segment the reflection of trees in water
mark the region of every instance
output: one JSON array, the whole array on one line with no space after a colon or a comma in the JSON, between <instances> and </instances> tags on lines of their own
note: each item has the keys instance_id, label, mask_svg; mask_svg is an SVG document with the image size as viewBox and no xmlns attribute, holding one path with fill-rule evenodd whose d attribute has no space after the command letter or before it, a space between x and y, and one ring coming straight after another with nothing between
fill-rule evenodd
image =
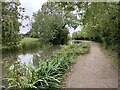
<instances>
[{"instance_id":1,"label":"reflection of trees in water","mask_svg":"<svg viewBox=\"0 0 120 90\"><path fill-rule=\"evenodd\" d=\"M19 52L18 53L14 52L7 54L3 54L2 58L3 66L2 64L3 68L2 67L3 74L7 72L9 70L10 66L11 66L16 62L14 61L18 61L19 58L17 57L22 54L24 55L29 54L33 55L33 59L31 60L33 60L33 64L34 66L38 65L39 60L42 60L48 57L55 51L61 48L59 47L61 46L55 46L48 45L44 46L44 47L40 49L41 48L38 49L30 50Z\"/></svg>"},{"instance_id":2,"label":"reflection of trees in water","mask_svg":"<svg viewBox=\"0 0 120 90\"><path fill-rule=\"evenodd\" d=\"M36 66L38 65L39 61L40 60L44 60L48 57L52 55L53 53L54 52L59 49L60 49L60 46L52 46L54 47L50 47L45 49L45 48L41 51L40 51L36 54L33 55L33 65Z\"/></svg>"},{"instance_id":3,"label":"reflection of trees in water","mask_svg":"<svg viewBox=\"0 0 120 90\"><path fill-rule=\"evenodd\" d=\"M33 65L36 66L38 65L39 60L41 60L42 59L44 54L43 55L43 51L42 51L38 53L33 55Z\"/></svg>"},{"instance_id":4,"label":"reflection of trees in water","mask_svg":"<svg viewBox=\"0 0 120 90\"><path fill-rule=\"evenodd\" d=\"M37 49L31 50L27 51L29 50L22 52L24 51L20 52L17 52L19 53L14 52L7 54L3 54L2 61L3 62L2 65L2 73L3 77L6 73L7 76L7 73L11 72L10 69L10 67L11 69L13 65L14 66L16 62L20 61L21 60L17 60L19 59L17 58L22 59L18 57L20 56L19 55L23 54L24 55L30 54L33 55L32 62L33 60L33 65L36 66L37 66L39 61L42 60L43 60L50 56L50 54L51 56L53 52L56 52L56 50L60 49L60 46L52 46L48 45L50 46L46 46L41 49ZM3 81L3 85L5 85L6 87L7 83L6 81L5 81Z\"/></svg>"},{"instance_id":5,"label":"reflection of trees in water","mask_svg":"<svg viewBox=\"0 0 120 90\"><path fill-rule=\"evenodd\" d=\"M8 62L10 66L15 62L13 61L17 61L19 59L18 56L22 54L24 55L28 54L32 54L33 56L33 62L35 66L40 59L44 59L51 55L53 52L60 48L60 46L52 46L48 45L40 49L29 50L16 53L17 52L13 52L8 54L4 54L2 55L2 59L3 63L6 62Z\"/></svg>"}]
</instances>

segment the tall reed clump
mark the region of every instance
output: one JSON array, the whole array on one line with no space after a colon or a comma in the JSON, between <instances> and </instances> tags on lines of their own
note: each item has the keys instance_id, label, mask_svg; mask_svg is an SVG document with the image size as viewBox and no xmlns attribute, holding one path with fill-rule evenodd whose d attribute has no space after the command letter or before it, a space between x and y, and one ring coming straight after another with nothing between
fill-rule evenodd
<instances>
[{"instance_id":1,"label":"tall reed clump","mask_svg":"<svg viewBox=\"0 0 120 90\"><path fill-rule=\"evenodd\" d=\"M51 56L44 60L40 60L39 64L37 68L31 69L29 65L29 69L24 71L23 73L26 73L18 76L23 78L20 79L23 79L15 82L20 83L19 81L25 82L22 85L22 83L17 85L17 87L18 88L37 88L35 89L40 88L41 90L41 88L45 89L54 88L62 88L61 85L62 79L63 81L63 76L66 71L70 66L73 61L78 55L87 53L89 50L89 45L85 43L81 43L79 44L75 44L68 46L62 46L62 49L60 50L56 53L55 53ZM12 82L8 83L13 86L17 84L14 83L10 83ZM12 80L16 80L16 77L12 77ZM15 69L14 67L13 70ZM26 75L27 72L27 77ZM9 78L11 78L10 76ZM19 71L20 73L20 70ZM19 85L21 86L18 86Z\"/></svg>"}]
</instances>

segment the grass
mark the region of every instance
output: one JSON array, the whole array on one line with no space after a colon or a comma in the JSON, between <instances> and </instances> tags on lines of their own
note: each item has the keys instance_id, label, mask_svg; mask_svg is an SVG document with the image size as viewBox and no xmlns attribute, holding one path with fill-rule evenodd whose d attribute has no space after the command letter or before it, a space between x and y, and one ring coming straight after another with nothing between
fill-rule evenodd
<instances>
[{"instance_id":1,"label":"grass","mask_svg":"<svg viewBox=\"0 0 120 90\"><path fill-rule=\"evenodd\" d=\"M75 59L79 55L87 53L89 50L89 45L85 43L82 43L78 44L66 45L60 46L63 48L58 51L54 53L49 57L47 59L41 60L40 59L39 64L37 68L33 68L30 66L26 66L19 63L15 63L13 69L7 75L7 79L9 83L9 87L13 87L16 86L18 88L37 88L41 89L42 88L46 89L53 88L61 88L62 85L61 85L63 78L63 77L65 73L69 68L71 64ZM18 74L19 72L19 76Z\"/></svg>"},{"instance_id":2,"label":"grass","mask_svg":"<svg viewBox=\"0 0 120 90\"><path fill-rule=\"evenodd\" d=\"M43 45L37 40L39 39L35 38L25 38L23 39L22 39L20 43L20 47L25 50L33 49L39 47Z\"/></svg>"},{"instance_id":3,"label":"grass","mask_svg":"<svg viewBox=\"0 0 120 90\"><path fill-rule=\"evenodd\" d=\"M34 42L39 40L36 38L25 38L23 39L22 39L20 43L29 43Z\"/></svg>"},{"instance_id":4,"label":"grass","mask_svg":"<svg viewBox=\"0 0 120 90\"><path fill-rule=\"evenodd\" d=\"M73 43L81 43L81 40L72 40Z\"/></svg>"},{"instance_id":5,"label":"grass","mask_svg":"<svg viewBox=\"0 0 120 90\"><path fill-rule=\"evenodd\" d=\"M118 57L116 52L114 52L110 49L105 49L101 43L101 48L105 55L112 60L112 62L118 66L119 68L120 66L120 62L118 61L120 61Z\"/></svg>"},{"instance_id":6,"label":"grass","mask_svg":"<svg viewBox=\"0 0 120 90\"><path fill-rule=\"evenodd\" d=\"M34 49L38 47L41 47L42 45L38 40L37 38L25 38L21 40L20 43L21 44L19 44L15 47L14 47L0 46L0 49L2 49L2 53L6 53L13 52L18 51L16 52L23 50L23 51L26 50Z\"/></svg>"}]
</instances>

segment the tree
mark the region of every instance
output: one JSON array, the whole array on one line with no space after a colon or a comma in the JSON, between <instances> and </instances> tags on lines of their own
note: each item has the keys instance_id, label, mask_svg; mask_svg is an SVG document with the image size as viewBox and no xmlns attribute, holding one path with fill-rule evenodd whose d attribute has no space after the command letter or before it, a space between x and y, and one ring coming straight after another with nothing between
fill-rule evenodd
<instances>
[{"instance_id":1,"label":"tree","mask_svg":"<svg viewBox=\"0 0 120 90\"><path fill-rule=\"evenodd\" d=\"M63 18L59 15L54 15L56 16L49 15L45 13L41 12L43 11L39 11L35 14L34 12L34 22L32 22L32 28L30 32L32 33L30 34L36 33L36 34L41 42L45 43L50 42L52 42L54 44L62 44L66 43L66 39L64 38L67 38L68 33L69 33L67 29L63 28L62 28L64 24Z\"/></svg>"},{"instance_id":2,"label":"tree","mask_svg":"<svg viewBox=\"0 0 120 90\"><path fill-rule=\"evenodd\" d=\"M120 33L118 27L118 10L119 12L118 8L119 8L117 4L118 3L92 3L90 4L89 4L88 8L84 17L84 21L85 25L87 24L91 27L93 27L92 30L90 30L91 34L95 35L94 36L98 33L99 33L99 37L100 37L105 47L108 48L110 47L112 49L118 52L119 52L118 49L119 51L118 47L119 49L119 43ZM94 32L91 31L95 30ZM95 32L96 31L98 32Z\"/></svg>"},{"instance_id":3,"label":"tree","mask_svg":"<svg viewBox=\"0 0 120 90\"><path fill-rule=\"evenodd\" d=\"M19 35L20 28L19 28L22 24L17 20L19 19L23 19L23 15L19 12L24 12L24 8L19 7L20 4L19 3L11 2L2 2L2 20L1 18L2 22L2 44L6 46L14 46L18 44L21 39L20 34Z\"/></svg>"},{"instance_id":4,"label":"tree","mask_svg":"<svg viewBox=\"0 0 120 90\"><path fill-rule=\"evenodd\" d=\"M80 24L79 23L77 19L77 17L74 13L73 15L73 12L70 11L73 10L74 11L76 9L71 6L73 5L73 3L69 3L69 4L71 7L72 8L68 8L71 10L63 10L66 8L61 8L60 4L61 5L66 2L62 2L62 4L57 2L46 2L48 3L44 3L41 9L41 11L45 14L52 15L53 16L57 15L61 15L62 19L63 17L64 23L63 28L68 25L70 27L75 28L73 29L78 28L76 27Z\"/></svg>"},{"instance_id":5,"label":"tree","mask_svg":"<svg viewBox=\"0 0 120 90\"><path fill-rule=\"evenodd\" d=\"M120 38L119 40L120 36L119 26L118 22L119 23L118 19L119 21L119 14L118 16L120 5L119 7L119 3L115 2L109 3L103 2L105 3L89 3L86 8L83 18L83 20L84 28L88 28L89 32L89 37L91 36L97 38L97 42L99 40L101 40L105 48L111 48L109 49L116 51L114 52L120 53Z\"/></svg>"},{"instance_id":6,"label":"tree","mask_svg":"<svg viewBox=\"0 0 120 90\"><path fill-rule=\"evenodd\" d=\"M111 48L109 49L116 51L120 56L120 38L119 40L120 36L119 21L120 20L119 15L120 6L120 2L98 2L100 3L96 2L72 2L74 3L72 7L78 7L76 8L78 8L78 12L80 16L79 15L80 19L80 23L82 23L83 27L82 32L86 32L87 36L93 40L102 41L103 45L107 48ZM70 7L69 2L65 2L67 3L59 3L59 6L60 4L62 8L66 8L63 10L71 10L69 9L71 6Z\"/></svg>"},{"instance_id":7,"label":"tree","mask_svg":"<svg viewBox=\"0 0 120 90\"><path fill-rule=\"evenodd\" d=\"M64 32L63 34L68 33L68 29L67 31L66 26L73 27L71 28L76 28L79 24L78 19L77 21L77 16L72 13L71 11L67 11L63 10L65 8L61 8L59 4L60 3L54 2L46 2L48 3L44 3L41 9L42 10L37 12L39 13L34 14L33 18L34 17L35 17L33 21L35 23L32 23L32 28L30 32L31 32L31 36L38 37L41 39L40 41L44 41L44 40L49 41L49 40L53 42L51 43L64 43L62 42L61 42L61 38L62 38L64 37L60 34L56 33L56 35L54 35L54 33L59 31L59 33L62 32L60 33ZM42 32L46 32L43 34L43 37L42 34L40 38L39 34L43 33ZM74 8L73 9L71 5L71 8L68 9L73 10ZM58 40L59 37L60 42L57 42ZM49 33L49 35L45 34L46 33ZM57 25L57 29L56 31L56 27ZM46 39L43 39L44 38L46 37ZM67 40L62 40L64 41L68 40L66 39ZM56 23L59 22L59 24ZM57 37L57 41L56 38L54 38ZM73 3L69 4L70 5ZM51 26L51 30L50 28ZM59 26L59 30L58 28ZM53 37L51 36L55 36ZM45 20L42 20L43 19Z\"/></svg>"}]
</instances>

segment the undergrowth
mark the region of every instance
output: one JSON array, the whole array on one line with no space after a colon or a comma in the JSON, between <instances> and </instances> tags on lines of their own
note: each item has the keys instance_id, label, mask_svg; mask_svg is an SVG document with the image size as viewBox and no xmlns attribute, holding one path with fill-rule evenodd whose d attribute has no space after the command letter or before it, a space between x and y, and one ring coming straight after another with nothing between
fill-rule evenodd
<instances>
[{"instance_id":1,"label":"undergrowth","mask_svg":"<svg viewBox=\"0 0 120 90\"><path fill-rule=\"evenodd\" d=\"M39 89L37 88L43 89L58 88L62 88L62 85L61 85L63 78L63 76L65 73L69 68L74 59L79 55L87 53L89 50L89 45L85 43L79 43L79 44L65 45L61 46L62 48L62 49L55 53L51 55L51 56L44 60L40 60L37 68L30 66L32 65L27 66L19 62L14 63L11 69L7 75L5 76L4 76L3 80L7 80L8 81L8 85L7 87L3 86L5 88L9 88L7 89L14 88L24 88L31 89L29 88Z\"/></svg>"}]
</instances>

